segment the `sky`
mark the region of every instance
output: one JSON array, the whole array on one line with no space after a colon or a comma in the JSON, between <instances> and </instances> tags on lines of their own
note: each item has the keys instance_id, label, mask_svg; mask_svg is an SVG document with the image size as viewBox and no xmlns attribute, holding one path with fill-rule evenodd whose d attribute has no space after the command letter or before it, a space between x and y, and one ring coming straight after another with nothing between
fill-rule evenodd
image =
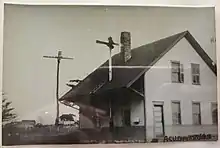
<instances>
[{"instance_id":1,"label":"sky","mask_svg":"<svg viewBox=\"0 0 220 148\"><path fill-rule=\"evenodd\" d=\"M73 57L73 60L62 60L60 67L60 90L59 95L62 96L70 89L66 84L70 79L82 79L94 70L105 61L108 59L108 52L107 48L95 43L96 39L105 40L111 35L116 42L119 42L120 34L123 30L131 32L132 42L130 47L134 48L171 35L187 30L192 34L212 59L216 62L216 56L215 45L210 40L215 36L214 17L214 8L188 8L132 7L115 7L93 6L33 6L11 5L6 5L4 15L4 32L3 65L3 92L6 93L6 97L11 101L15 111L21 119L26 119L43 117L48 120L53 120L48 118L45 112L50 113L50 116L55 116L56 65L56 61L52 59L44 59L43 55L56 55L58 50L62 50L64 56ZM62 107L63 112L71 112L72 110L68 108ZM113 54L120 52L120 47L114 49Z\"/></svg>"}]
</instances>

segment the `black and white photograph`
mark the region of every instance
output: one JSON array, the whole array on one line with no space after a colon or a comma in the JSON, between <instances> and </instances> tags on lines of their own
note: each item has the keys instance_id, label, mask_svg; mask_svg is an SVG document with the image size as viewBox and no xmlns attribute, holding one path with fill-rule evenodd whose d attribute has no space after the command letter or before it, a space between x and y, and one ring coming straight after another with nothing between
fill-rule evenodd
<instances>
[{"instance_id":1,"label":"black and white photograph","mask_svg":"<svg viewBox=\"0 0 220 148\"><path fill-rule=\"evenodd\" d=\"M218 141L218 135L217 71L216 46L215 15L215 7L192 8L188 7L160 7L138 6L122 6L44 5L28 5L4 4L3 61L2 119L2 142L4 146L18 145L77 144L164 143L202 141Z\"/></svg>"}]
</instances>

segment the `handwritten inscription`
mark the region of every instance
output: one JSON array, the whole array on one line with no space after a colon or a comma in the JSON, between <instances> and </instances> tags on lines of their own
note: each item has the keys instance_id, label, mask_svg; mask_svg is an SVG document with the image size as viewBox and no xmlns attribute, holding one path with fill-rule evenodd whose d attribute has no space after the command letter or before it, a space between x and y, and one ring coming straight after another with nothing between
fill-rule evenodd
<instances>
[{"instance_id":1,"label":"handwritten inscription","mask_svg":"<svg viewBox=\"0 0 220 148\"><path fill-rule=\"evenodd\" d=\"M164 142L180 141L197 141L204 140L208 140L212 138L211 134L198 134L200 135L195 135L181 136L165 136L164 138Z\"/></svg>"}]
</instances>

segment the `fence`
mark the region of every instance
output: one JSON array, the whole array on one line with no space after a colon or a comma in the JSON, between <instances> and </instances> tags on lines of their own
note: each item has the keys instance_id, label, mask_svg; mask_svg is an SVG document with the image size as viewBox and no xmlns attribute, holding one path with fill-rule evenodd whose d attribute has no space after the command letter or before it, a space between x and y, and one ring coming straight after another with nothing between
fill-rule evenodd
<instances>
[{"instance_id":1,"label":"fence","mask_svg":"<svg viewBox=\"0 0 220 148\"><path fill-rule=\"evenodd\" d=\"M105 128L97 129L93 128L87 129L79 129L75 127L67 126L43 126L41 127L36 127L27 129L17 128L11 128L3 129L2 135L3 137L3 145L25 144L46 144L44 143L51 144L56 144L67 143L71 144L76 143L91 143L95 141L95 143L103 143L103 141L106 143L110 141L110 142L117 141L130 141L135 140L143 143L145 135L144 130L145 132L144 127L115 127L113 131L111 132L110 132L109 128Z\"/></svg>"}]
</instances>

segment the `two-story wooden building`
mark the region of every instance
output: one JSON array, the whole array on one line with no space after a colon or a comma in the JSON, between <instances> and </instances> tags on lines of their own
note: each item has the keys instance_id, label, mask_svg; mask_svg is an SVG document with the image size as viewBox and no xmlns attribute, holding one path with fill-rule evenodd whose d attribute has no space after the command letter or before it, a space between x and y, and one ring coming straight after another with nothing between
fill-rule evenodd
<instances>
[{"instance_id":1,"label":"two-story wooden building","mask_svg":"<svg viewBox=\"0 0 220 148\"><path fill-rule=\"evenodd\" d=\"M216 65L201 47L194 37L187 31L182 32L139 47L131 50L131 34L128 32L121 32L121 52L112 57L112 81L108 82L108 61L107 61L90 74L82 81L63 96L60 100L67 102L73 102L82 106L81 114L83 115L80 122L85 121L84 128L88 122L85 119L85 116L90 123L88 127L93 128L98 127L100 128L109 127L109 116L112 116L114 127L137 129L139 127L144 132L143 136L149 141L154 138L168 136L185 136L195 134L217 134L217 86ZM97 117L99 120L92 121L92 117ZM86 112L86 106L93 108ZM135 134L134 130L130 130L131 134Z\"/></svg>"}]
</instances>

